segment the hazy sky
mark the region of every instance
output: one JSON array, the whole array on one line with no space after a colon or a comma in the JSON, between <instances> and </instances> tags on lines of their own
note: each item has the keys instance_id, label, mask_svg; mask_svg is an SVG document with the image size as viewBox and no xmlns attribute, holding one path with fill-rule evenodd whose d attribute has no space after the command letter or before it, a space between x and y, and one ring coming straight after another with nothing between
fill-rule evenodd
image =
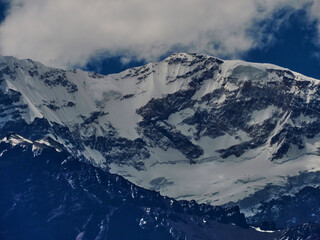
<instances>
[{"instance_id":1,"label":"hazy sky","mask_svg":"<svg viewBox=\"0 0 320 240\"><path fill-rule=\"evenodd\" d=\"M76 66L91 69L105 73L119 71L126 67L150 61L156 61L166 56L170 53L179 51L204 53L227 59L235 58L245 60L274 63L303 73L320 79L320 0L314 0L133 0L2 0L2 4L7 3L0 29L0 54L5 55L11 55L21 58L31 58L47 65L68 68Z\"/></svg>"}]
</instances>

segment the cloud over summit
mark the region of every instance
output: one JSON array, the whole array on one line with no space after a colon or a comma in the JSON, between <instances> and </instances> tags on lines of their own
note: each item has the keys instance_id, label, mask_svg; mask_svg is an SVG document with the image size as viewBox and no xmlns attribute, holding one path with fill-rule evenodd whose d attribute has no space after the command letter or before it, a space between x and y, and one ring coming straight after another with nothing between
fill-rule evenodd
<instances>
[{"instance_id":1,"label":"cloud over summit","mask_svg":"<svg viewBox=\"0 0 320 240\"><path fill-rule=\"evenodd\" d=\"M265 19L271 18L275 11L284 7L295 9L303 8L309 3L309 9L319 8L319 3L311 0L247 0L241 1L233 0L118 0L12 0L8 16L0 26L0 50L2 55L11 55L22 58L33 58L51 66L67 67L84 64L90 57L102 52L107 52L111 55L117 55L122 54L128 57L133 56L141 59L154 60L173 49L182 49L186 51L201 52L221 56L236 56L254 47L259 47L262 43L261 38L265 41L272 41L272 36L265 36L265 32L259 28L259 23ZM320 16L317 11L310 9L310 18L316 19ZM254 28L254 32L249 33Z\"/></svg>"}]
</instances>

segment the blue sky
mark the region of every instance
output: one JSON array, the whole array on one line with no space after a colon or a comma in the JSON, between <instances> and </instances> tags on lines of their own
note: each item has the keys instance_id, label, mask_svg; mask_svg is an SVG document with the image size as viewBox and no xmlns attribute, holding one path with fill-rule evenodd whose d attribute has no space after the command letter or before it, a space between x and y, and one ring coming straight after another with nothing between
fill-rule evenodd
<instances>
[{"instance_id":1,"label":"blue sky","mask_svg":"<svg viewBox=\"0 0 320 240\"><path fill-rule=\"evenodd\" d=\"M204 53L226 59L239 59L256 62L266 62L276 64L315 78L320 78L320 2L313 0L268 0L227 0L223 1L215 0L201 0L197 1L185 0L164 0L160 1L138 0L97 0L93 2L84 0L0 0L0 54L5 55L11 55L21 58L31 58L42 62L47 65L68 68L78 67L87 70L95 71L104 74L118 72L130 67L142 65L148 62L161 60L173 52L193 52Z\"/></svg>"},{"instance_id":2,"label":"blue sky","mask_svg":"<svg viewBox=\"0 0 320 240\"><path fill-rule=\"evenodd\" d=\"M282 24L275 34L275 41L268 46L261 48L254 48L245 53L243 57L244 60L256 62L266 62L271 63L285 67L308 76L320 79L320 46L315 42L319 41L319 33L317 27L318 21L309 21L305 10L299 10L292 13L286 22ZM272 19L268 24L273 25Z\"/></svg>"}]
</instances>

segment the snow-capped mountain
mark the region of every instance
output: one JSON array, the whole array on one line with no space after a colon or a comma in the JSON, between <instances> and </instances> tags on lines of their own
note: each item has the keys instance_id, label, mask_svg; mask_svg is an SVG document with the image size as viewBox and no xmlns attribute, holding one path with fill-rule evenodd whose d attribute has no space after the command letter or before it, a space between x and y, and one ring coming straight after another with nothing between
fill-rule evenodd
<instances>
[{"instance_id":1,"label":"snow-capped mountain","mask_svg":"<svg viewBox=\"0 0 320 240\"><path fill-rule=\"evenodd\" d=\"M158 191L162 194L178 199L195 200L201 203L224 204L237 201L246 207L251 207L262 200L268 200L274 192L267 189L278 188L278 193L298 190L307 185L317 186L320 182L317 174L320 168L319 155L320 139L319 100L320 92L319 81L271 64L260 64L237 61L224 61L212 56L180 53L172 55L161 62L148 64L144 66L127 70L121 73L105 76L76 70L68 71L50 68L31 60L20 60L10 57L0 57L0 132L2 141L10 131L14 132L33 141L39 140L41 144L49 143L48 139L58 143L57 149L66 150L75 157L88 160L94 165L121 175L139 186Z\"/></svg>"}]
</instances>

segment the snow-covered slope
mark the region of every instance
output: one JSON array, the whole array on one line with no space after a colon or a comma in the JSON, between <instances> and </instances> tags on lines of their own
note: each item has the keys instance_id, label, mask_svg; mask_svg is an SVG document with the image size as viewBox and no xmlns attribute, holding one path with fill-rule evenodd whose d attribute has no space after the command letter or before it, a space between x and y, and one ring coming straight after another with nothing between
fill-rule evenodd
<instances>
[{"instance_id":1,"label":"snow-covered slope","mask_svg":"<svg viewBox=\"0 0 320 240\"><path fill-rule=\"evenodd\" d=\"M319 81L273 65L249 63L241 61L225 61L205 55L179 53L172 55L161 62L127 70L121 73L105 76L78 70L67 71L49 68L31 60L20 60L10 57L0 57L0 113L1 139L11 130L31 140L48 138L53 139L75 156L88 160L96 165L123 176L139 186L160 191L162 194L179 199L194 199L200 202L223 204L245 198L270 185L288 186L288 178L308 172L320 171L320 122L319 118L320 94ZM301 187L308 183L303 182L294 187Z\"/></svg>"}]
</instances>

